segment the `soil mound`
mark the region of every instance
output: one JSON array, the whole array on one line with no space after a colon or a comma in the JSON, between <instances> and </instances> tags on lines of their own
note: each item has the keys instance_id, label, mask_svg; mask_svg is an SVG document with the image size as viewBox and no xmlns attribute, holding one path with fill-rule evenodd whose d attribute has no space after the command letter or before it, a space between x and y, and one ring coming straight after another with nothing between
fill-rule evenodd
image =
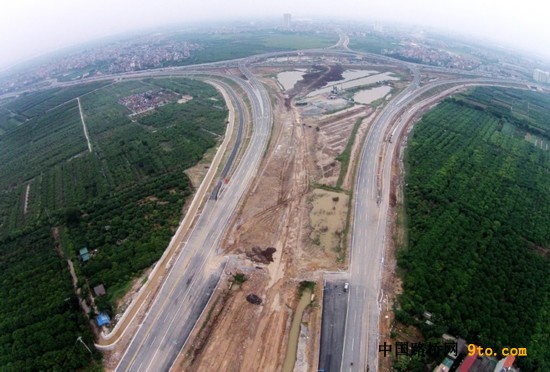
<instances>
[{"instance_id":1,"label":"soil mound","mask_svg":"<svg viewBox=\"0 0 550 372\"><path fill-rule=\"evenodd\" d=\"M252 247L251 251L246 252L246 256L252 261L261 263L268 264L271 262L274 262L273 255L276 251L276 249L272 247L269 247L264 250L262 249L258 246L253 246L255 247Z\"/></svg>"},{"instance_id":2,"label":"soil mound","mask_svg":"<svg viewBox=\"0 0 550 372\"><path fill-rule=\"evenodd\" d=\"M257 305L260 305L262 302L261 298L254 294L250 294L248 295L247 295L246 299L249 303Z\"/></svg>"}]
</instances>

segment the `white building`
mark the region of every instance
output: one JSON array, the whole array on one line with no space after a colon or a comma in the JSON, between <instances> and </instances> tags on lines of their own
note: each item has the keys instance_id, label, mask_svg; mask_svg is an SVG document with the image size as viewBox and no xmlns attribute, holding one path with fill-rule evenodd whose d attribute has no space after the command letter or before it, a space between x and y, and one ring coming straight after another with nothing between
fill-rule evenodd
<instances>
[{"instance_id":1,"label":"white building","mask_svg":"<svg viewBox=\"0 0 550 372\"><path fill-rule=\"evenodd\" d=\"M545 83L550 83L550 72L547 72L539 69L535 69L533 73L533 78L536 82Z\"/></svg>"},{"instance_id":2,"label":"white building","mask_svg":"<svg viewBox=\"0 0 550 372\"><path fill-rule=\"evenodd\" d=\"M290 13L287 13L283 14L283 24L285 28L289 29L291 25L291 15Z\"/></svg>"}]
</instances>

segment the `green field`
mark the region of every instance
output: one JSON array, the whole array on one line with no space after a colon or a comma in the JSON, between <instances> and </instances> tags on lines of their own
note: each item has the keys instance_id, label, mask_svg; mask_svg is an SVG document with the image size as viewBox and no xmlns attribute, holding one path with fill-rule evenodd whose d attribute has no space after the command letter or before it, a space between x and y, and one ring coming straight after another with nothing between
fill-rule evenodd
<instances>
[{"instance_id":1,"label":"green field","mask_svg":"<svg viewBox=\"0 0 550 372\"><path fill-rule=\"evenodd\" d=\"M478 88L469 93L444 101L416 124L408 148L408 169L405 192L408 223L409 246L399 253L399 265L404 272L404 293L400 300L401 308L396 315L401 322L417 324L427 338L438 337L445 332L465 338L468 342L477 343L485 347L528 347L528 357L520 359L520 365L527 370L550 370L550 329L548 319L550 308L550 264L548 257L550 238L550 153L523 139L526 131L535 131L545 138L550 132L548 96L516 90L489 88ZM433 313L434 327L419 321L424 311ZM519 113L528 101L532 111L527 121ZM505 110L513 101L518 113Z\"/></svg>"},{"instance_id":2,"label":"green field","mask_svg":"<svg viewBox=\"0 0 550 372\"><path fill-rule=\"evenodd\" d=\"M399 39L394 38L389 36L384 36L374 33L370 33L364 35L350 36L350 40L349 47L354 50L364 52L368 52L372 53L381 54L384 49L388 49L389 50L394 49L399 46Z\"/></svg>"},{"instance_id":3,"label":"green field","mask_svg":"<svg viewBox=\"0 0 550 372\"><path fill-rule=\"evenodd\" d=\"M289 50L294 50L314 48L324 48L335 44L338 40L338 35L334 33L327 33L279 31L269 30L265 31L253 31L246 32L181 34L173 37L183 40L199 44L202 48L199 50L193 51L190 57L184 61L184 65L204 63L240 58L262 53Z\"/></svg>"},{"instance_id":4,"label":"green field","mask_svg":"<svg viewBox=\"0 0 550 372\"><path fill-rule=\"evenodd\" d=\"M6 129L0 138L0 265L17 261L20 272L17 277L9 270L0 270L0 291L6 296L24 278L29 278L17 293L18 298L26 298L38 312L45 311L73 293L66 263L53 249L53 239L49 229L59 227L61 249L66 257L73 260L79 279L79 288L87 294L94 285L104 284L108 295L97 299L96 303L100 311L112 312L113 306L132 280L161 256L181 219L183 205L193 190L184 171L198 162L206 151L215 145L225 130L227 111L223 99L213 87L197 80L150 80L136 81L51 90L49 95L44 92L28 95L4 104L3 117L9 117L14 112L26 116L24 121ZM121 98L148 91L161 89L194 97L185 103L170 102L133 121L129 116L130 110L118 103ZM34 370L50 370L52 365L67 366L66 370L75 370L73 358L85 366L90 364L73 343L77 336L76 328L66 328L72 337L63 337L55 347L65 351L67 361L60 362L41 348L32 349L28 357L36 368L23 368ZM13 352L10 339L0 346L0 369L10 368L10 363L20 362L21 355ZM42 303L32 291L38 286L37 279L51 284L52 299L46 297ZM89 152L84 134L76 97L80 99L93 150ZM5 302L0 308L0 319L11 317L15 303ZM87 247L93 255L88 262L80 264L77 254L80 247ZM70 316L77 326L79 310L66 308L60 303L61 316ZM41 258L56 266L34 272L32 265ZM30 332L18 333L18 345L30 344L34 338ZM20 325L32 330L47 319L25 318L27 323ZM27 212L23 213L27 186L29 190ZM42 336L53 330L44 325ZM54 319L51 323L53 329L60 326ZM89 327L78 327L81 334Z\"/></svg>"},{"instance_id":5,"label":"green field","mask_svg":"<svg viewBox=\"0 0 550 372\"><path fill-rule=\"evenodd\" d=\"M175 61L166 61L155 67L162 67L188 65L220 61L241 58L263 53L315 48L324 48L333 45L338 41L337 33L301 31L285 31L269 29L268 30L213 32L168 32L165 36L167 42L186 42L198 45L198 49L191 50L189 57L183 60ZM60 81L67 81L78 79L87 74L95 75L97 72L110 73L110 60L101 60L89 64L84 67L57 74L53 76ZM0 120L0 132L3 124Z\"/></svg>"},{"instance_id":6,"label":"green field","mask_svg":"<svg viewBox=\"0 0 550 372\"><path fill-rule=\"evenodd\" d=\"M510 89L492 89L488 87L481 87L469 94L462 95L456 98L458 103L474 107L479 107L485 109L496 117L500 118L503 125L512 124L515 128L511 135L522 137L528 133L545 139L550 141L550 131L548 127L550 120L550 97L533 91L522 91Z\"/></svg>"}]
</instances>

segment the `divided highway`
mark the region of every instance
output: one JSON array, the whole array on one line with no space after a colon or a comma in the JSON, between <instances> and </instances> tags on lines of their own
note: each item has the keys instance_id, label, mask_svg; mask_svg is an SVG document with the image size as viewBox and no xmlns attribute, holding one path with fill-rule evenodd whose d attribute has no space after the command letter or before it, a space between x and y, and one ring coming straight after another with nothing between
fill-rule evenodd
<instances>
[{"instance_id":1,"label":"divided highway","mask_svg":"<svg viewBox=\"0 0 550 372\"><path fill-rule=\"evenodd\" d=\"M385 221L388 205L385 195L383 200L377 183L378 159L379 149L384 141L384 135L386 127L399 108L391 103L382 110L367 135L358 165L358 174L354 192L355 204L353 213L352 237L350 253L350 283L341 371L365 371L367 360L371 371L376 371L376 359L378 336L378 301L382 250L384 243L386 225ZM412 92L418 88L420 81L420 75L414 69L414 82L397 96L393 98L392 102L398 102L405 97L410 97ZM385 181L385 192L389 188Z\"/></svg>"},{"instance_id":2,"label":"divided highway","mask_svg":"<svg viewBox=\"0 0 550 372\"><path fill-rule=\"evenodd\" d=\"M411 106L421 95L434 88L446 85L460 87L483 85L496 85L526 87L518 82L487 78L473 79L469 78L436 81L420 87L420 73L412 66L414 77L412 84L394 98L381 112L374 122L366 138L359 162L354 194L354 204L350 253L349 282L349 297L347 309L343 351L340 371L376 371L378 367L378 345L386 340L379 340L379 316L382 302L380 287L383 264L383 251L385 246L389 201L391 174L391 166L393 151L398 144L396 140L391 143L385 143L388 131L401 115L405 119L398 122L398 128L391 133L402 130L407 120L413 116L417 110L436 101L441 94L437 94Z\"/></svg>"},{"instance_id":3,"label":"divided highway","mask_svg":"<svg viewBox=\"0 0 550 372\"><path fill-rule=\"evenodd\" d=\"M241 198L244 194L255 174L267 146L272 122L271 108L269 98L263 87L242 63L241 71L248 80L227 76L241 86L249 98L251 104L253 123L253 134L248 146L232 177L239 182L229 182L222 197L217 200L208 199L195 226L174 262L172 268L154 302L131 342L116 370L121 371L165 371L169 369L182 348L208 300L220 276L222 267L209 271L205 266L210 256L215 255L221 238Z\"/></svg>"}]
</instances>

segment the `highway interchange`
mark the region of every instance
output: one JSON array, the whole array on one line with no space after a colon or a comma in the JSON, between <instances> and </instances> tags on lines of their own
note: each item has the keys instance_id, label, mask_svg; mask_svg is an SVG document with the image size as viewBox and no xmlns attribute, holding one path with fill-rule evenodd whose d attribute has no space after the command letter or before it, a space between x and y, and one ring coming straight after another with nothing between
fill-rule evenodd
<instances>
[{"instance_id":1,"label":"highway interchange","mask_svg":"<svg viewBox=\"0 0 550 372\"><path fill-rule=\"evenodd\" d=\"M470 73L466 78L438 81L420 87L420 74L417 68L412 67L414 81L387 105L378 116L367 136L358 167L353 213L349 273L350 287L345 325L340 370L345 371L376 371L378 364L378 321L380 309L380 283L384 247L386 239L386 224L389 196L391 156L386 156L379 166L378 159L388 128L405 107L427 91L440 85L483 84L504 84L505 81L485 78L473 79ZM196 274L205 275L200 270L184 271L173 269L163 288L143 325L137 333L117 369L121 371L154 371L167 369L183 345L207 300L205 293L209 293L220 271L213 273L210 278L203 277L197 280ZM238 65L246 80L232 77L245 91L251 103L254 131L252 140L232 179L242 180L238 182L230 182L221 199L215 203L211 201L206 205L197 224L173 267L187 269L189 261L204 262L213 253L232 214L254 175L266 146L271 122L271 107L267 93L245 64L281 54L275 53L268 55L256 56L244 61L239 61ZM166 287L172 288L177 287L183 297L187 295L186 303L178 305L179 295L167 300ZM171 315L172 322L165 325L164 312ZM329 52L316 50L311 55L319 55ZM159 299L165 299L165 306L159 307ZM324 316L337 316L341 314L324 314ZM176 318L182 320L174 326ZM335 50L336 55L343 53Z\"/></svg>"},{"instance_id":2,"label":"highway interchange","mask_svg":"<svg viewBox=\"0 0 550 372\"><path fill-rule=\"evenodd\" d=\"M465 84L500 84L498 80L468 78L439 81L420 87L420 74L416 68L412 68L414 79L412 83L386 106L378 116L367 136L358 167L358 174L354 193L355 197L350 259L349 277L350 287L343 341L343 351L341 361L341 371L352 371L377 370L378 360L378 320L380 309L380 282L386 233L386 221L389 204L389 196L391 156L386 156L379 170L378 157L384 145L393 148L397 143L389 144L384 141L389 127L406 107L427 91L441 85L454 84L458 86ZM247 81L237 80L247 93L251 102L254 125L253 139L233 178L241 182L230 182L218 204L209 202L200 218L198 228L194 230L174 267L186 269L185 263L192 259L204 262L208 255L215 251L224 229L251 179L253 178L266 145L271 121L271 109L268 94L243 62L238 65ZM210 290L200 283L207 282L206 278L190 282L185 274L180 276L180 270L171 270L179 273L166 279L176 281L175 286L181 287L182 295L191 292L187 305L181 305L176 309L177 302L168 306L164 311L174 315L172 319L186 320L177 326L181 331L173 331L174 324L169 324L163 332L163 323L159 324L160 319L147 325L154 330L142 336L137 334L117 370L130 371L165 370L178 351L179 344L171 346L169 338L155 339L165 332L183 338L188 336L200 313L201 304L205 302L203 293ZM155 306L148 316L149 320L158 311ZM199 252L192 248L197 246L204 247ZM163 299L167 295L161 292L158 298ZM141 340L137 349L135 340ZM409 110L409 115L415 110ZM192 275L198 274L193 270ZM188 258L182 260L183 255Z\"/></svg>"},{"instance_id":3,"label":"highway interchange","mask_svg":"<svg viewBox=\"0 0 550 372\"><path fill-rule=\"evenodd\" d=\"M116 371L164 371L169 370L199 318L213 291L223 270L223 263L215 268L206 269L206 263L217 251L220 241L240 202L256 174L267 147L273 120L270 99L266 90L247 66L281 55L352 55L367 57L408 68L412 71L413 81L379 113L367 135L358 165L354 193L351 245L349 249L349 292L343 337L340 371L374 371L378 369L379 330L378 322L381 300L380 285L389 206L391 163L397 141L386 142L389 131L397 137L409 118L433 100L415 104L421 95L438 86L489 85L526 86L520 82L482 77L474 78L470 72L463 78L439 80L421 85L420 69L414 65L385 57L349 51L347 35L340 33L340 40L333 49L269 53L243 59L181 68L162 69L90 79L77 83L116 78L129 79L166 76L206 76L214 80L221 78L230 79L244 91L250 103L252 123L252 135L242 157L237 165L221 197L207 200L193 228L182 244L179 254L172 262L170 271L143 321L138 328L118 366ZM219 73L219 67L238 67L243 77ZM221 82L235 102L237 97L228 84ZM342 314L323 314L323 317L338 316ZM60 83L55 86L71 85L76 83ZM237 103L238 111L247 109ZM459 72L452 70L455 77Z\"/></svg>"}]
</instances>

